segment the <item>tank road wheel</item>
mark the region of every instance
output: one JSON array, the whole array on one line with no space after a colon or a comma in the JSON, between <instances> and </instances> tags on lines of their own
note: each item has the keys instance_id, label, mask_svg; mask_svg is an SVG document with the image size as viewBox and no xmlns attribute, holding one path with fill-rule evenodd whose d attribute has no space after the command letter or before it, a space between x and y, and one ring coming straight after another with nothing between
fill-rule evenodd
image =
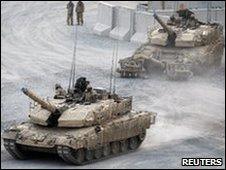
<instances>
[{"instance_id":1,"label":"tank road wheel","mask_svg":"<svg viewBox=\"0 0 226 170\"><path fill-rule=\"evenodd\" d=\"M125 76L125 72L123 70L121 73L121 77L124 78Z\"/></svg>"},{"instance_id":2,"label":"tank road wheel","mask_svg":"<svg viewBox=\"0 0 226 170\"><path fill-rule=\"evenodd\" d=\"M80 149L76 150L74 153L73 151L74 155L73 153L74 156L74 160L73 163L78 164L80 164L84 161L85 157L84 149Z\"/></svg>"},{"instance_id":3,"label":"tank road wheel","mask_svg":"<svg viewBox=\"0 0 226 170\"><path fill-rule=\"evenodd\" d=\"M128 149L128 140L122 140L124 141L120 141L120 148L121 152L126 152Z\"/></svg>"},{"instance_id":4,"label":"tank road wheel","mask_svg":"<svg viewBox=\"0 0 226 170\"><path fill-rule=\"evenodd\" d=\"M129 73L125 72L125 77L128 78L129 78Z\"/></svg>"},{"instance_id":5,"label":"tank road wheel","mask_svg":"<svg viewBox=\"0 0 226 170\"><path fill-rule=\"evenodd\" d=\"M58 146L57 149L58 156L64 160L66 162L71 164L72 163L68 157L70 152L71 152L70 148L68 147L62 146Z\"/></svg>"},{"instance_id":6,"label":"tank road wheel","mask_svg":"<svg viewBox=\"0 0 226 170\"><path fill-rule=\"evenodd\" d=\"M101 158L102 156L102 148L98 148L94 150L94 158L97 159Z\"/></svg>"},{"instance_id":7,"label":"tank road wheel","mask_svg":"<svg viewBox=\"0 0 226 170\"><path fill-rule=\"evenodd\" d=\"M28 153L25 151L21 150L15 142L14 140L6 139L4 139L4 146L5 148L11 156L12 156L16 159L18 159L23 160L28 158Z\"/></svg>"},{"instance_id":8,"label":"tank road wheel","mask_svg":"<svg viewBox=\"0 0 226 170\"><path fill-rule=\"evenodd\" d=\"M140 78L139 73L135 73L135 77L138 78L139 76Z\"/></svg>"},{"instance_id":9,"label":"tank road wheel","mask_svg":"<svg viewBox=\"0 0 226 170\"><path fill-rule=\"evenodd\" d=\"M139 144L138 137L136 136L129 139L129 148L132 150L134 150L138 148L139 146Z\"/></svg>"},{"instance_id":10,"label":"tank road wheel","mask_svg":"<svg viewBox=\"0 0 226 170\"><path fill-rule=\"evenodd\" d=\"M103 154L106 158L106 156L110 155L111 151L111 149L110 144L108 144L104 146L103 149Z\"/></svg>"},{"instance_id":11,"label":"tank road wheel","mask_svg":"<svg viewBox=\"0 0 226 170\"><path fill-rule=\"evenodd\" d=\"M120 143L117 141L113 142L112 141L111 147L112 153L115 154L119 153L120 149Z\"/></svg>"},{"instance_id":12,"label":"tank road wheel","mask_svg":"<svg viewBox=\"0 0 226 170\"><path fill-rule=\"evenodd\" d=\"M57 148L57 152L60 157L66 162L68 163L72 163L77 165L81 165L79 164L83 163L85 157L84 150L84 149L73 150L73 149L66 146L58 146Z\"/></svg>"},{"instance_id":13,"label":"tank road wheel","mask_svg":"<svg viewBox=\"0 0 226 170\"><path fill-rule=\"evenodd\" d=\"M141 142L145 139L146 135L146 130L143 131L143 132L139 134L139 139Z\"/></svg>"},{"instance_id":14,"label":"tank road wheel","mask_svg":"<svg viewBox=\"0 0 226 170\"><path fill-rule=\"evenodd\" d=\"M94 156L93 150L91 150L87 149L85 152L85 159L88 161L92 160Z\"/></svg>"}]
</instances>

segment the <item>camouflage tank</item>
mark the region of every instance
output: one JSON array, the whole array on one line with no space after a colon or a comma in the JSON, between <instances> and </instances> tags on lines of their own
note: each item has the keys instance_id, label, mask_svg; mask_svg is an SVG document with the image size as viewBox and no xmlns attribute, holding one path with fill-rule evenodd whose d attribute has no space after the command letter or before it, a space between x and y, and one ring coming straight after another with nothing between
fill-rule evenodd
<instances>
[{"instance_id":1,"label":"camouflage tank","mask_svg":"<svg viewBox=\"0 0 226 170\"><path fill-rule=\"evenodd\" d=\"M221 63L224 48L223 27L217 23L204 23L199 21L194 17L194 13L188 10L190 15L184 19L180 17L176 17L172 16L168 22L164 23L158 15L154 12L154 17L161 27L162 28L151 28L148 33L149 42L140 46L132 56L119 61L120 66L116 71L123 77L138 77L142 76L142 73L149 73L156 72L165 73L170 80L182 80L188 79L194 75L199 75L207 71L208 69L218 67ZM133 69L129 65L135 65L134 62L138 66Z\"/></svg>"},{"instance_id":2,"label":"camouflage tank","mask_svg":"<svg viewBox=\"0 0 226 170\"><path fill-rule=\"evenodd\" d=\"M31 109L29 113L29 121L14 126L4 131L3 136L4 145L7 151L16 159L26 159L35 152L41 153L45 152L57 154L66 162L72 164L81 165L116 155L133 151L139 147L145 138L146 131L155 121L156 113L144 111L132 111L132 97L121 97L116 94L112 94L102 89L93 89L85 83L86 88L81 87L81 82L77 81L74 89L66 93L61 93L57 92L53 99L45 100L39 97L30 90L24 88L22 89L23 93L36 102L35 105Z\"/></svg>"}]
</instances>

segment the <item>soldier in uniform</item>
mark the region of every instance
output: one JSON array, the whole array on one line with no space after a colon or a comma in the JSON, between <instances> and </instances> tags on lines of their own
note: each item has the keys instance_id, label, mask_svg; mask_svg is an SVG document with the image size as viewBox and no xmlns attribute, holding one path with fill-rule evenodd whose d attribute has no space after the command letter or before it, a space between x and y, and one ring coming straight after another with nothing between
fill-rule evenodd
<instances>
[{"instance_id":1,"label":"soldier in uniform","mask_svg":"<svg viewBox=\"0 0 226 170\"><path fill-rule=\"evenodd\" d=\"M64 99L66 96L66 91L58 84L56 84L55 87L55 94L54 99Z\"/></svg>"},{"instance_id":2,"label":"soldier in uniform","mask_svg":"<svg viewBox=\"0 0 226 170\"><path fill-rule=\"evenodd\" d=\"M179 16L180 18L181 16L181 22L180 26L183 27L185 27L188 19L189 19L192 14L195 14L193 12L186 8L185 8L184 4L180 4L180 8L177 12L177 13Z\"/></svg>"},{"instance_id":3,"label":"soldier in uniform","mask_svg":"<svg viewBox=\"0 0 226 170\"><path fill-rule=\"evenodd\" d=\"M68 9L67 18L67 25L73 25L73 17L74 5L72 1L69 1L68 5L67 3L67 11Z\"/></svg>"},{"instance_id":4,"label":"soldier in uniform","mask_svg":"<svg viewBox=\"0 0 226 170\"><path fill-rule=\"evenodd\" d=\"M82 102L83 100L85 91L87 87L87 82L85 77L81 77L77 79L75 84L73 88L74 89L69 90L68 95L67 101Z\"/></svg>"},{"instance_id":5,"label":"soldier in uniform","mask_svg":"<svg viewBox=\"0 0 226 170\"><path fill-rule=\"evenodd\" d=\"M87 85L84 95L84 101L86 102L90 102L91 103L96 102L97 98L95 93L92 88L89 81L87 81Z\"/></svg>"},{"instance_id":6,"label":"soldier in uniform","mask_svg":"<svg viewBox=\"0 0 226 170\"><path fill-rule=\"evenodd\" d=\"M84 10L85 6L84 8L84 3L82 1L78 1L77 5L76 6L77 20L77 24L79 25L83 25L83 16Z\"/></svg>"}]
</instances>

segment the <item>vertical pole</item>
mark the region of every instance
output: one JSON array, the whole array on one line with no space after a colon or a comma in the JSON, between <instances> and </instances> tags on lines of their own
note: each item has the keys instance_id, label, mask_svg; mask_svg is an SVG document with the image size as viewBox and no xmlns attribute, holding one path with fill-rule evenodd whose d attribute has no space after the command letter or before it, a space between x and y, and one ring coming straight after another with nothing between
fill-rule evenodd
<instances>
[{"instance_id":1,"label":"vertical pole","mask_svg":"<svg viewBox=\"0 0 226 170\"><path fill-rule=\"evenodd\" d=\"M151 12L151 1L148 1L148 7L147 12Z\"/></svg>"},{"instance_id":2,"label":"vertical pole","mask_svg":"<svg viewBox=\"0 0 226 170\"><path fill-rule=\"evenodd\" d=\"M178 1L174 1L173 4L174 15L175 15L177 10L178 10Z\"/></svg>"},{"instance_id":3,"label":"vertical pole","mask_svg":"<svg viewBox=\"0 0 226 170\"><path fill-rule=\"evenodd\" d=\"M161 4L162 10L165 10L165 1L161 1Z\"/></svg>"},{"instance_id":4,"label":"vertical pole","mask_svg":"<svg viewBox=\"0 0 226 170\"><path fill-rule=\"evenodd\" d=\"M207 1L207 22L211 22L211 12L212 2L211 1Z\"/></svg>"}]
</instances>

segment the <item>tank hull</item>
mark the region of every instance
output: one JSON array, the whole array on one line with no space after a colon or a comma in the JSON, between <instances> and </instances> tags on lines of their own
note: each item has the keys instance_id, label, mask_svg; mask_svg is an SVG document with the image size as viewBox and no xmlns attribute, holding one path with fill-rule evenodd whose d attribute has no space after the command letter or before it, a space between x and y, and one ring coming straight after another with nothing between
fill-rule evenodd
<instances>
[{"instance_id":1,"label":"tank hull","mask_svg":"<svg viewBox=\"0 0 226 170\"><path fill-rule=\"evenodd\" d=\"M143 65L142 66L145 70L144 74L154 73L152 72L166 73L166 76L172 80L184 79L189 79L193 75L200 75L206 73L209 69L220 67L223 55L223 39L219 39L214 41L209 45L205 46L189 48L185 47L184 48L180 47L170 47L172 48L158 46L154 45L148 44L143 45L143 47L136 51L132 57L133 61L138 61L142 60ZM135 70L128 69L124 66L120 64L120 68L117 69L117 72L123 77L129 78L132 76L127 76L125 75L135 74L140 75L140 72L134 69ZM169 70L167 70L167 66L175 66L176 64L178 69L173 69L173 77ZM128 61L132 60L129 56ZM127 72L127 74L122 74L123 72ZM128 58L125 58L124 61Z\"/></svg>"},{"instance_id":2,"label":"tank hull","mask_svg":"<svg viewBox=\"0 0 226 170\"><path fill-rule=\"evenodd\" d=\"M80 165L115 155L132 151L138 148L144 139L146 131L155 121L156 114L149 112L137 112L131 111L131 112L104 124L83 128L70 128L46 127L37 125L27 122L11 128L3 133L3 139L6 150L15 158L20 159L24 159L29 153L34 151L43 153L46 152L58 154L65 162Z\"/></svg>"}]
</instances>

